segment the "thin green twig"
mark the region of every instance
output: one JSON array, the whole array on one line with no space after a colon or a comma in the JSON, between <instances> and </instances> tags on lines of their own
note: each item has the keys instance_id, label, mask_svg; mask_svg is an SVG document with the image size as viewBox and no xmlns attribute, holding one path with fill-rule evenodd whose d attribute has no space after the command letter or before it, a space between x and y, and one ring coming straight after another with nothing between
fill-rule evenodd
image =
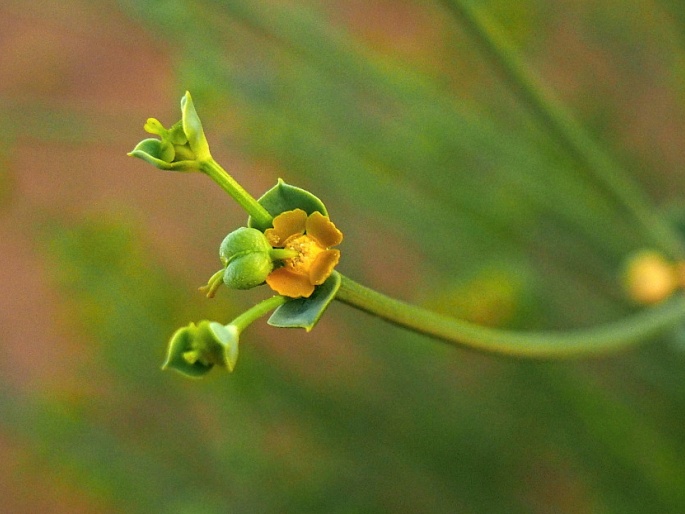
<instances>
[{"instance_id":1,"label":"thin green twig","mask_svg":"<svg viewBox=\"0 0 685 514\"><path fill-rule=\"evenodd\" d=\"M519 54L493 21L489 19L477 8L472 7L468 0L442 0L443 4L462 22L492 61L500 70L509 84L550 132L615 198L626 210L632 214L654 244L674 258L682 258L685 254L685 247L678 233L657 213L640 189L630 179L614 159L607 154L554 96L534 71L524 63Z\"/></svg>"},{"instance_id":2,"label":"thin green twig","mask_svg":"<svg viewBox=\"0 0 685 514\"><path fill-rule=\"evenodd\" d=\"M240 332L245 329L256 320L277 308L287 302L289 298L279 295L275 295L260 302L234 319L230 324L236 326Z\"/></svg>"},{"instance_id":3,"label":"thin green twig","mask_svg":"<svg viewBox=\"0 0 685 514\"><path fill-rule=\"evenodd\" d=\"M213 159L200 162L200 170L207 175L234 198L237 203L246 210L248 214L254 218L259 224L270 225L272 218L271 214Z\"/></svg>"},{"instance_id":4,"label":"thin green twig","mask_svg":"<svg viewBox=\"0 0 685 514\"><path fill-rule=\"evenodd\" d=\"M561 332L518 332L485 327L439 314L389 297L341 275L343 281L335 299L404 328L459 346L485 352L516 357L539 358L580 358L612 352L646 341L685 319L685 296L679 295L658 306L641 311L625 319L595 328Z\"/></svg>"}]
</instances>

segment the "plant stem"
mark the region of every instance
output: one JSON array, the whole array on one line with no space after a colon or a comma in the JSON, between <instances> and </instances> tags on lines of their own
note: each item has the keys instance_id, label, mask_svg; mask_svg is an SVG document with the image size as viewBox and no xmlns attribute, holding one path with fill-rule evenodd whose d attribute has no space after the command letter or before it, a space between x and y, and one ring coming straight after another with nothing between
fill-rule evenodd
<instances>
[{"instance_id":1,"label":"plant stem","mask_svg":"<svg viewBox=\"0 0 685 514\"><path fill-rule=\"evenodd\" d=\"M489 57L500 70L508 82L559 142L594 175L595 179L611 192L620 204L635 217L653 243L674 258L682 258L685 254L685 247L678 233L662 218L656 213L643 193L629 178L617 163L602 149L545 86L541 80L521 59L518 53L492 20L488 19L467 0L442 0L447 8L458 16Z\"/></svg>"},{"instance_id":2,"label":"plant stem","mask_svg":"<svg viewBox=\"0 0 685 514\"><path fill-rule=\"evenodd\" d=\"M255 321L285 303L288 299L287 297L276 295L262 301L249 309L237 317L227 325L227 327L232 325L238 328L238 332L242 331Z\"/></svg>"},{"instance_id":3,"label":"plant stem","mask_svg":"<svg viewBox=\"0 0 685 514\"><path fill-rule=\"evenodd\" d=\"M342 282L335 299L392 323L419 333L443 340L454 345L486 352L510 356L534 358L579 358L616 351L641 342L662 332L678 322L685 320L685 296L678 296L660 305L640 312L626 319L595 328L561 332L518 332L485 327L439 314L389 297L341 275Z\"/></svg>"},{"instance_id":4,"label":"plant stem","mask_svg":"<svg viewBox=\"0 0 685 514\"><path fill-rule=\"evenodd\" d=\"M266 225L270 225L273 218L269 212L236 181L212 158L211 159L200 162L200 170L211 178L235 200L240 206L244 208L251 217L260 224Z\"/></svg>"},{"instance_id":5,"label":"plant stem","mask_svg":"<svg viewBox=\"0 0 685 514\"><path fill-rule=\"evenodd\" d=\"M273 248L269 253L270 258L273 260L283 260L293 258L299 255L297 251L283 248Z\"/></svg>"},{"instance_id":6,"label":"plant stem","mask_svg":"<svg viewBox=\"0 0 685 514\"><path fill-rule=\"evenodd\" d=\"M226 268L222 268L213 274L208 281L206 285L199 288L199 290L205 293L208 298L214 298L215 294L218 289L223 283L223 276Z\"/></svg>"}]
</instances>

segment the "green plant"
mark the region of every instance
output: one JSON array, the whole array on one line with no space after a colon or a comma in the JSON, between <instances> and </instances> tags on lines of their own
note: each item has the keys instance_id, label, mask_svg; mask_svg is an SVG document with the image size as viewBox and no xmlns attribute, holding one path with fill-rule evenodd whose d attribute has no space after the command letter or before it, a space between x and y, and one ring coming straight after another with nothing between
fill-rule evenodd
<instances>
[{"instance_id":1,"label":"green plant","mask_svg":"<svg viewBox=\"0 0 685 514\"><path fill-rule=\"evenodd\" d=\"M229 234L220 246L221 269L211 277L204 289L208 297L212 297L222 282L235 289L250 289L266 282L278 294L259 303L226 325L211 321L203 321L178 330L172 337L165 366L192 377L202 376L216 365L232 371L237 361L240 332L257 319L275 309L268 322L275 327L312 329L332 300L336 299L405 328L455 344L498 354L542 358L576 357L602 353L641 341L679 322L685 314L685 298L679 296L621 321L596 328L569 332L514 332L483 327L439 314L396 300L355 282L334 270L341 253L332 247L342 242L342 234L329 219L325 205L310 192L287 184L281 180L257 201L214 160L190 95L187 91L181 101L182 119L167 130L154 117L147 120L145 130L159 137L142 140L130 153L164 170L206 173L248 212L247 225ZM463 13L494 54L500 58L512 81L519 85L536 109L572 150L576 151L607 186L615 191L646 229L654 229L656 241L675 256L681 256L680 241L670 225L651 215L651 211L602 155L584 136L582 130L561 114L558 107L544 98L511 55L496 45L496 40L481 32L481 25L468 8ZM646 280L651 285L655 274L638 262L627 275L629 293ZM656 303L671 295L680 284L674 264L671 281L656 294L635 296L646 303Z\"/></svg>"}]
</instances>

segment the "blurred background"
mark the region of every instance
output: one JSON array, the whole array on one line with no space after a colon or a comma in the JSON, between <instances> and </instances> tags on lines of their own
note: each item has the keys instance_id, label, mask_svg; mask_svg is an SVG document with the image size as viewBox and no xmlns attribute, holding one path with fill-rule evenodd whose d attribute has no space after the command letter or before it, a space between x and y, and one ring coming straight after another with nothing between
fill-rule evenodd
<instances>
[{"instance_id":1,"label":"blurred background","mask_svg":"<svg viewBox=\"0 0 685 514\"><path fill-rule=\"evenodd\" d=\"M0 6L0 265L0 511L11 513L429 512L434 513L684 513L685 507L685 342L680 331L609 357L567 362L534 362L479 355L403 331L336 303L312 332L273 329L260 320L243 334L238 369L194 382L160 369L168 338L176 328L205 318L226 323L267 294L263 288L241 293L224 289L211 301L196 291L219 266L218 246L225 235L245 222L245 214L208 177L162 172L125 155L144 136L142 125L152 115L168 126L180 118L179 99L190 89L216 159L257 197L281 178L319 194L345 236L340 272L388 294L478 323L516 329L558 329L592 326L627 316L635 310L622 293L618 276L626 255L650 244L643 231L533 117L474 42L457 17L436 0L138 0L4 0ZM677 0L486 0L477 4L503 30L535 70L660 210L678 212L685 183L685 7Z\"/></svg>"}]
</instances>

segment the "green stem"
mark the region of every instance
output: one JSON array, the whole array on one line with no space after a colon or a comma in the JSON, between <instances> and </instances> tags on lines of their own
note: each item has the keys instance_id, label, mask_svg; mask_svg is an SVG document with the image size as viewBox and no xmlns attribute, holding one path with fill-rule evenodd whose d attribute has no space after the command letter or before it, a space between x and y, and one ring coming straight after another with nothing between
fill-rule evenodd
<instances>
[{"instance_id":1,"label":"green stem","mask_svg":"<svg viewBox=\"0 0 685 514\"><path fill-rule=\"evenodd\" d=\"M234 325L240 333L248 326L261 317L285 303L289 299L286 297L277 295L262 301L237 317L226 326Z\"/></svg>"},{"instance_id":2,"label":"green stem","mask_svg":"<svg viewBox=\"0 0 685 514\"><path fill-rule=\"evenodd\" d=\"M457 15L491 59L499 68L508 82L555 137L577 159L607 188L624 208L631 212L653 242L672 257L679 258L685 256L685 247L678 233L662 218L656 213L643 193L628 177L621 168L592 138L545 86L533 71L523 62L518 53L492 20L486 18L478 9L471 6L469 0L442 0L447 8Z\"/></svg>"},{"instance_id":3,"label":"green stem","mask_svg":"<svg viewBox=\"0 0 685 514\"><path fill-rule=\"evenodd\" d=\"M616 351L641 342L660 333L679 322L685 320L685 296L678 296L660 305L640 312L628 318L599 327L565 332L517 332L485 327L439 314L389 297L355 282L341 275L342 282L335 299L407 329L463 347L496 354L533 358L579 358Z\"/></svg>"},{"instance_id":4,"label":"green stem","mask_svg":"<svg viewBox=\"0 0 685 514\"><path fill-rule=\"evenodd\" d=\"M225 268L222 268L213 274L208 281L206 285L199 288L200 291L206 294L207 298L213 298L217 290L223 283L223 276L225 272Z\"/></svg>"},{"instance_id":5,"label":"green stem","mask_svg":"<svg viewBox=\"0 0 685 514\"><path fill-rule=\"evenodd\" d=\"M269 253L270 258L273 260L281 260L290 259L298 256L300 254L296 251L283 248L273 248Z\"/></svg>"},{"instance_id":6,"label":"green stem","mask_svg":"<svg viewBox=\"0 0 685 514\"><path fill-rule=\"evenodd\" d=\"M270 213L236 181L212 158L200 162L200 170L211 178L231 196L240 206L244 208L251 217L258 223L264 225L270 225L273 218Z\"/></svg>"}]
</instances>

